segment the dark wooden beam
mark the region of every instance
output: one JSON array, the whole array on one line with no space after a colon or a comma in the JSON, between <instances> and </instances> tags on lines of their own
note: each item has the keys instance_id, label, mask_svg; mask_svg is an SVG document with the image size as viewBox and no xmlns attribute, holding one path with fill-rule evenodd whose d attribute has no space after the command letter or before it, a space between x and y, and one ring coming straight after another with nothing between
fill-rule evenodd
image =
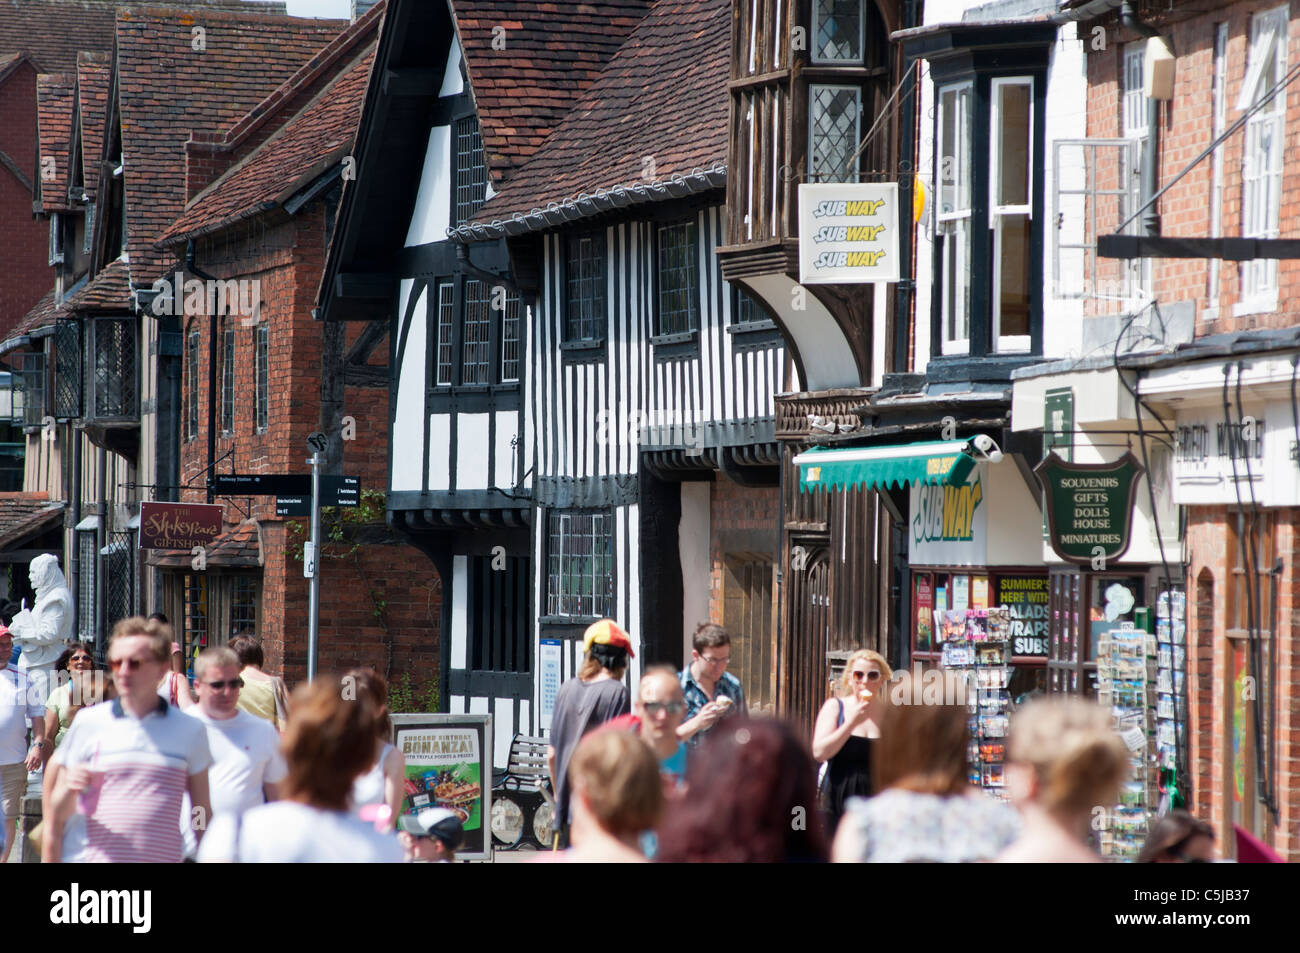
<instances>
[{"instance_id":1,"label":"dark wooden beam","mask_svg":"<svg viewBox=\"0 0 1300 953\"><path fill-rule=\"evenodd\" d=\"M423 68L385 69L383 83L383 93L395 97L432 96L436 97L441 85L442 76L438 70Z\"/></svg>"},{"instance_id":2,"label":"dark wooden beam","mask_svg":"<svg viewBox=\"0 0 1300 953\"><path fill-rule=\"evenodd\" d=\"M1151 236L1107 235L1098 237L1097 251L1098 257L1129 260L1144 258L1172 258L1215 259L1233 261L1247 261L1259 259L1300 259L1300 239L1206 238Z\"/></svg>"},{"instance_id":3,"label":"dark wooden beam","mask_svg":"<svg viewBox=\"0 0 1300 953\"><path fill-rule=\"evenodd\" d=\"M386 273L352 273L338 273L335 283L335 293L337 297L351 299L388 299L392 293L394 282L393 276Z\"/></svg>"}]
</instances>

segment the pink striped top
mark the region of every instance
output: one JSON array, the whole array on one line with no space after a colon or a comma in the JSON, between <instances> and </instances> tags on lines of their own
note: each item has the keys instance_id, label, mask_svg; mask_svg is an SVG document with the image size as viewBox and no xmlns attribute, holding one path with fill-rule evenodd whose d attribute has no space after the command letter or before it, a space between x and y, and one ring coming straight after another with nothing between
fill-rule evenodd
<instances>
[{"instance_id":1,"label":"pink striped top","mask_svg":"<svg viewBox=\"0 0 1300 953\"><path fill-rule=\"evenodd\" d=\"M103 779L79 797L78 812L85 815L84 853L64 859L91 862L180 862L184 853L180 826L183 796L190 776L206 771L212 761L203 724L185 716L160 699L158 707L138 720L127 713L117 700L80 711L52 760L65 766L83 764Z\"/></svg>"}]
</instances>

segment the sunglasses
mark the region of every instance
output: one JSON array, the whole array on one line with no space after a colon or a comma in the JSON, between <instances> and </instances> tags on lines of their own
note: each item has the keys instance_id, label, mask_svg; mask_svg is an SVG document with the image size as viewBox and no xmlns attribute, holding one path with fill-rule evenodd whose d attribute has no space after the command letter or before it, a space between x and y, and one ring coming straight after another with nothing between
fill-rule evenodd
<instances>
[{"instance_id":1,"label":"sunglasses","mask_svg":"<svg viewBox=\"0 0 1300 953\"><path fill-rule=\"evenodd\" d=\"M851 673L855 681L862 681L864 678L868 681L876 681L880 679L882 673L877 670L873 670L868 672L855 671Z\"/></svg>"},{"instance_id":2,"label":"sunglasses","mask_svg":"<svg viewBox=\"0 0 1300 953\"><path fill-rule=\"evenodd\" d=\"M713 658L705 656L700 656L700 660L710 665L719 665L717 664L725 665L729 663L729 657L725 658Z\"/></svg>"},{"instance_id":3,"label":"sunglasses","mask_svg":"<svg viewBox=\"0 0 1300 953\"><path fill-rule=\"evenodd\" d=\"M685 709L684 703L680 702L643 702L643 706L648 714L652 715L657 715L661 712L665 712L669 714L677 714L682 713Z\"/></svg>"},{"instance_id":4,"label":"sunglasses","mask_svg":"<svg viewBox=\"0 0 1300 953\"><path fill-rule=\"evenodd\" d=\"M134 671L149 663L159 663L158 659L142 659L138 658L126 659L114 659L110 658L107 663L109 668L115 672L124 668L128 671Z\"/></svg>"},{"instance_id":5,"label":"sunglasses","mask_svg":"<svg viewBox=\"0 0 1300 953\"><path fill-rule=\"evenodd\" d=\"M77 655L70 658L69 662L93 662L93 659L87 655Z\"/></svg>"},{"instance_id":6,"label":"sunglasses","mask_svg":"<svg viewBox=\"0 0 1300 953\"><path fill-rule=\"evenodd\" d=\"M240 678L229 679L231 680L204 682L202 683L217 691L221 691L228 687L237 689L243 687L245 682Z\"/></svg>"}]
</instances>

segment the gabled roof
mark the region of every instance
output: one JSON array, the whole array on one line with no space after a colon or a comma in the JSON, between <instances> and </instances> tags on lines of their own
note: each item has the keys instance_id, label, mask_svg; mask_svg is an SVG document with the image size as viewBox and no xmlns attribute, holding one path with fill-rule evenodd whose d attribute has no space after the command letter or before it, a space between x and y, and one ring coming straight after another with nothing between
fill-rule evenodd
<instances>
[{"instance_id":1,"label":"gabled roof","mask_svg":"<svg viewBox=\"0 0 1300 953\"><path fill-rule=\"evenodd\" d=\"M128 5L122 0L0 0L0 54L22 51L28 52L40 72L72 71L76 69L78 54L84 50L107 51L112 45L116 7ZM163 3L191 10L216 9L239 9L255 14L285 14L284 2L263 3L238 0L159 0Z\"/></svg>"},{"instance_id":2,"label":"gabled roof","mask_svg":"<svg viewBox=\"0 0 1300 953\"><path fill-rule=\"evenodd\" d=\"M168 230L158 244L172 244L219 230L229 224L279 207L351 150L373 58L373 46L283 129L205 190Z\"/></svg>"},{"instance_id":3,"label":"gabled roof","mask_svg":"<svg viewBox=\"0 0 1300 953\"><path fill-rule=\"evenodd\" d=\"M595 2L539 2L535 0L450 0L480 121L486 160L495 182L500 183L541 146L652 7L654 0L599 0Z\"/></svg>"},{"instance_id":4,"label":"gabled roof","mask_svg":"<svg viewBox=\"0 0 1300 953\"><path fill-rule=\"evenodd\" d=\"M41 166L36 170L40 186L41 210L48 212L68 209L67 191L70 179L69 168L75 81L75 73L38 74L37 81L38 141ZM47 174L50 159L54 159L51 173Z\"/></svg>"},{"instance_id":5,"label":"gabled roof","mask_svg":"<svg viewBox=\"0 0 1300 953\"><path fill-rule=\"evenodd\" d=\"M681 196L721 186L725 179L729 106L730 0L659 0L551 137L479 211L473 222L455 231L458 240L482 239L542 229L618 207Z\"/></svg>"},{"instance_id":6,"label":"gabled roof","mask_svg":"<svg viewBox=\"0 0 1300 953\"><path fill-rule=\"evenodd\" d=\"M77 69L77 102L80 127L83 184L86 192L93 195L97 189L107 113L107 107L112 74L111 57L107 53L83 52L78 56Z\"/></svg>"},{"instance_id":7,"label":"gabled roof","mask_svg":"<svg viewBox=\"0 0 1300 953\"><path fill-rule=\"evenodd\" d=\"M154 244L182 210L185 202L185 144L192 134L214 135L245 115L339 33L347 21L302 19L220 11L193 14L158 8L132 8L121 11L117 24L116 82L123 137L127 246L133 284L146 286L168 269L172 257ZM207 47L203 52L191 51L192 29L201 19Z\"/></svg>"},{"instance_id":8,"label":"gabled roof","mask_svg":"<svg viewBox=\"0 0 1300 953\"><path fill-rule=\"evenodd\" d=\"M67 308L56 303L56 289L51 289L0 341L0 355L4 354L30 343L33 337L40 337L51 332L58 321L71 316Z\"/></svg>"},{"instance_id":9,"label":"gabled roof","mask_svg":"<svg viewBox=\"0 0 1300 953\"><path fill-rule=\"evenodd\" d=\"M261 565L260 537L257 520L248 519L226 530L205 547L207 564L211 566L234 568L254 568ZM146 558L146 565L165 568L184 568L191 566L192 556L189 550L152 550Z\"/></svg>"},{"instance_id":10,"label":"gabled roof","mask_svg":"<svg viewBox=\"0 0 1300 953\"><path fill-rule=\"evenodd\" d=\"M71 312L112 311L130 310L130 296L129 273L127 262L120 258L108 264L83 288L69 301L65 303Z\"/></svg>"},{"instance_id":11,"label":"gabled roof","mask_svg":"<svg viewBox=\"0 0 1300 953\"><path fill-rule=\"evenodd\" d=\"M279 207L351 152L368 82L384 7L382 1L335 39L298 72L211 144L188 143L190 163L198 152L208 156L245 152L234 164L196 196L159 241L160 247L214 232L233 223ZM318 92L304 102L305 95L314 88ZM256 136L267 135L259 144Z\"/></svg>"}]
</instances>

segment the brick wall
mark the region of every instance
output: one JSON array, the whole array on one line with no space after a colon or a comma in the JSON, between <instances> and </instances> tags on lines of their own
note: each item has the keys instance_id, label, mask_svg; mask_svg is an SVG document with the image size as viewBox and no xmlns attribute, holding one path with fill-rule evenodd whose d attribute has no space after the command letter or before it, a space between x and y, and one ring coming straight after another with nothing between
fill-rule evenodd
<instances>
[{"instance_id":1,"label":"brick wall","mask_svg":"<svg viewBox=\"0 0 1300 953\"><path fill-rule=\"evenodd\" d=\"M1228 705L1236 699L1230 668L1232 640L1225 634L1238 614L1231 579L1241 562L1236 534L1236 510L1224 507L1189 507L1186 537L1191 587L1188 627L1188 663L1190 722L1190 769L1194 779L1194 799L1189 808L1215 826L1222 846L1231 840L1230 800L1233 796L1229 772L1234 756ZM1275 791L1280 817L1274 829L1273 845L1288 861L1300 860L1300 576L1294 569L1300 554L1300 515L1293 510L1275 510L1274 550L1284 563L1278 586L1276 684L1274 718ZM1263 628L1269 624L1269 587L1265 579L1261 584ZM1253 798L1254 792L1247 789L1244 796Z\"/></svg>"},{"instance_id":2,"label":"brick wall","mask_svg":"<svg viewBox=\"0 0 1300 953\"><path fill-rule=\"evenodd\" d=\"M1279 6L1276 2L1249 1L1222 5L1212 11L1166 26L1157 19L1152 21L1169 40L1176 57L1175 98L1162 106L1159 184L1164 187L1213 141L1214 36L1217 23L1228 23L1225 127L1242 115L1235 107L1247 71L1251 14ZM1233 307L1241 299L1238 263L1224 262L1220 265L1220 293L1215 301L1209 301L1211 263L1200 259L1169 259L1153 263L1153 291L1159 302L1193 301L1196 306L1198 335L1268 327L1287 327L1300 324L1300 261L1282 261L1278 267L1278 307L1262 313L1233 315ZM1088 137L1121 137L1120 75L1124 44L1138 37L1112 25L1104 49L1088 52ZM1213 157L1206 157L1161 199L1158 206L1164 236L1210 237ZM1243 128L1226 140L1222 147L1221 235L1242 235L1242 165L1246 132ZM1292 225L1300 212L1300 176L1293 164L1283 164L1280 237L1294 237ZM1284 156L1292 156L1300 139L1300 93L1293 87L1286 91L1286 108ZM1300 19L1292 13L1287 69L1300 62ZM1217 306L1217 317L1206 311Z\"/></svg>"},{"instance_id":3,"label":"brick wall","mask_svg":"<svg viewBox=\"0 0 1300 953\"><path fill-rule=\"evenodd\" d=\"M306 435L319 428L323 325L310 316L324 262L324 206L318 201L290 222L262 231L237 229L199 247L198 265L221 278L257 279L260 283L261 322L227 316L227 327L235 329L233 434L217 436L216 456L231 455L216 467L219 473L308 473ZM440 654L441 583L433 564L423 553L390 536L389 541L331 547L322 561L319 670L339 670L359 665L371 666L393 678L407 672L418 685L437 676ZM261 522L263 550L261 628L268 672L282 673L291 684L306 678L308 593L299 552L308 521L276 518L273 498L224 499L228 525L238 523L246 513ZM363 489L383 491L387 485L388 388L347 388L343 413L356 419L355 439L343 444L343 473L360 475ZM185 320L185 330L201 333L198 382L189 380L188 360L183 375L183 407L196 382L200 420L196 438L182 442L181 481L196 487L183 494L188 501L204 501L204 471L207 466L207 376L208 318L199 315ZM254 396L256 385L255 334L259 322L269 329L268 415L266 432L256 433ZM221 426L220 394L224 339L218 335L217 426ZM346 341L350 346L362 329L359 325L347 328ZM376 363L386 363L387 343L380 341ZM304 530L296 535L289 530L291 521Z\"/></svg>"},{"instance_id":4,"label":"brick wall","mask_svg":"<svg viewBox=\"0 0 1300 953\"><path fill-rule=\"evenodd\" d=\"M0 255L0 337L4 336L54 286L55 274L48 262L49 221L33 219L32 210L33 195L8 168L0 164L0 232L3 236L3 251ZM0 150L10 158L33 185L36 180L36 74L29 64L23 63L0 84Z\"/></svg>"}]
</instances>

